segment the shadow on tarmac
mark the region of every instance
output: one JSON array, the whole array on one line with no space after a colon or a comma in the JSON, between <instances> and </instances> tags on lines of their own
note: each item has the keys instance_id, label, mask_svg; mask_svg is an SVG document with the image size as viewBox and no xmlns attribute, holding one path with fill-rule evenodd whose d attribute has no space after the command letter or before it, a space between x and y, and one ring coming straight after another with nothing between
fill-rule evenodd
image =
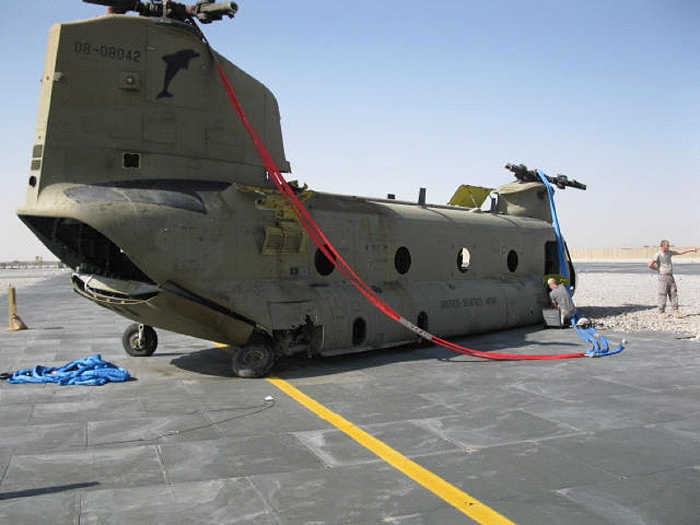
<instances>
[{"instance_id":1,"label":"shadow on tarmac","mask_svg":"<svg viewBox=\"0 0 700 525\"><path fill-rule=\"evenodd\" d=\"M431 344L411 344L390 348L373 350L336 356L315 356L310 358L303 354L282 357L273 368L272 374L280 373L289 378L308 378L340 373L367 370L377 367L404 362L437 361L444 362L457 362L471 365L492 363L492 361L456 352ZM485 352L532 353L542 353L541 348L553 348L552 353L566 353L585 350L585 346L573 330L570 330L571 340L563 343L559 337L551 341L544 335L548 332L538 325L453 339L457 343L468 348ZM172 365L189 372L216 377L234 377L231 367L231 357L224 348L213 347L179 356L171 361ZM534 342L541 349L536 351L531 348ZM551 330L561 334L569 330Z\"/></svg>"}]
</instances>

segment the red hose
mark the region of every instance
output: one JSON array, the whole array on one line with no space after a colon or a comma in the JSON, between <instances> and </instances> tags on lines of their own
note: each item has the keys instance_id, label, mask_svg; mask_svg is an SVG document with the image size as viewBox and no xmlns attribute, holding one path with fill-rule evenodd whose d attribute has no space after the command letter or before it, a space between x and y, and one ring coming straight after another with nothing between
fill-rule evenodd
<instances>
[{"instance_id":1,"label":"red hose","mask_svg":"<svg viewBox=\"0 0 700 525\"><path fill-rule=\"evenodd\" d=\"M243 110L232 86L212 50L212 56L228 97L252 141L261 160L273 182L293 211L301 224L322 253L326 256L352 285L377 308L392 319L422 337L444 348L474 357L493 360L544 360L577 358L586 356L584 352L548 355L549 354L520 354L484 352L461 346L428 333L415 325L402 316L374 292L372 288L360 278L327 238L285 179Z\"/></svg>"}]
</instances>

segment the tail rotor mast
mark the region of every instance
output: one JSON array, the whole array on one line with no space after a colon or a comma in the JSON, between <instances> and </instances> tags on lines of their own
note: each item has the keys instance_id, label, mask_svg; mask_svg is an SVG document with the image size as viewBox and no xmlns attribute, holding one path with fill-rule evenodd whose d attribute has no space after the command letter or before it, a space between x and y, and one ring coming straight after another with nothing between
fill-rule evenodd
<instances>
[{"instance_id":1,"label":"tail rotor mast","mask_svg":"<svg viewBox=\"0 0 700 525\"><path fill-rule=\"evenodd\" d=\"M142 1L138 0L82 0L87 3L108 6L110 12L116 14L125 14L129 12L137 12L140 16L167 18L185 22L191 18L195 18L205 24L221 20L225 17L233 18L239 8L235 2L221 2L217 3L213 0L198 0L195 4L189 5L167 0Z\"/></svg>"}]
</instances>

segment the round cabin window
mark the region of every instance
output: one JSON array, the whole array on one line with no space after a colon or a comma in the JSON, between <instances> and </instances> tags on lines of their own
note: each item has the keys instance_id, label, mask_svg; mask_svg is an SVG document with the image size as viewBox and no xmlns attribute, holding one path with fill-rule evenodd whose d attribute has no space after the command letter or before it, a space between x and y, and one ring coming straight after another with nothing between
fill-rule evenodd
<instances>
[{"instance_id":1,"label":"round cabin window","mask_svg":"<svg viewBox=\"0 0 700 525\"><path fill-rule=\"evenodd\" d=\"M469 250L463 246L457 255L457 268L461 273L465 273L469 270L470 266L470 260L471 256Z\"/></svg>"},{"instance_id":2,"label":"round cabin window","mask_svg":"<svg viewBox=\"0 0 700 525\"><path fill-rule=\"evenodd\" d=\"M518 266L519 260L518 262L518 257L517 253L513 250L512 250L508 253L507 260L507 265L510 272L515 272Z\"/></svg>"},{"instance_id":3,"label":"round cabin window","mask_svg":"<svg viewBox=\"0 0 700 525\"><path fill-rule=\"evenodd\" d=\"M398 273L402 275L407 273L411 266L411 256L409 250L405 246L401 246L401 247L397 249L394 260L395 268Z\"/></svg>"},{"instance_id":4,"label":"round cabin window","mask_svg":"<svg viewBox=\"0 0 700 525\"><path fill-rule=\"evenodd\" d=\"M365 342L366 336L366 321L362 318L356 318L353 323L352 330L352 343L354 346L358 346Z\"/></svg>"},{"instance_id":5,"label":"round cabin window","mask_svg":"<svg viewBox=\"0 0 700 525\"><path fill-rule=\"evenodd\" d=\"M319 274L323 276L327 276L331 274L335 268L334 263L328 259L324 253L319 249L317 249L315 255L315 266L316 270Z\"/></svg>"}]
</instances>

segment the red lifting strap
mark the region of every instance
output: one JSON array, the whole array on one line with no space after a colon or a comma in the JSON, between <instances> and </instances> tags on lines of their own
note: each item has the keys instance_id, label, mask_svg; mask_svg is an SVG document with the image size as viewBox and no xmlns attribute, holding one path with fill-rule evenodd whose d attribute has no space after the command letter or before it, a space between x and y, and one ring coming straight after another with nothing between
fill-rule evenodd
<instances>
[{"instance_id":1,"label":"red lifting strap","mask_svg":"<svg viewBox=\"0 0 700 525\"><path fill-rule=\"evenodd\" d=\"M584 352L549 355L517 354L480 351L461 346L428 333L402 316L379 296L368 284L361 279L327 238L285 179L243 110L233 88L206 39L200 30L200 35L209 49L219 75L223 83L227 96L251 139L264 166L273 182L293 211L301 224L319 249L355 288L377 308L393 320L398 322L419 336L449 350L475 357L493 360L544 360L577 358L586 356Z\"/></svg>"}]
</instances>

